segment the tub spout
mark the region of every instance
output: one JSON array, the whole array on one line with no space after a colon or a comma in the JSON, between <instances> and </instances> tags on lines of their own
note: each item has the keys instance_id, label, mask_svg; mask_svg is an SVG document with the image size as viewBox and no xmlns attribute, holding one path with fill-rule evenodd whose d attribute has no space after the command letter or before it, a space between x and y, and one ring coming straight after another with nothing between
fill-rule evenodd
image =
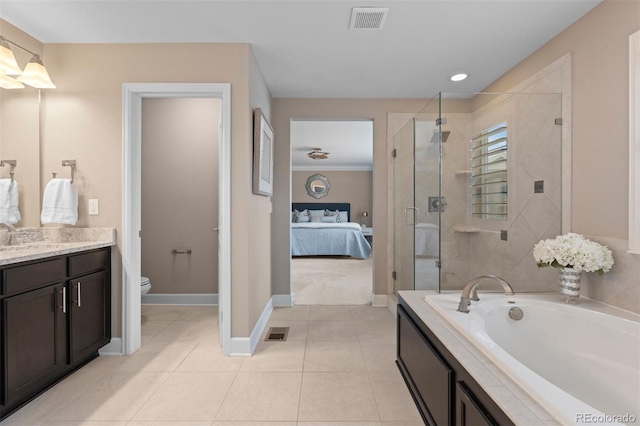
<instances>
[{"instance_id":1,"label":"tub spout","mask_svg":"<svg viewBox=\"0 0 640 426\"><path fill-rule=\"evenodd\" d=\"M476 288L481 281L486 280L490 280L498 282L502 287L504 289L505 295L514 295L514 292L510 284L500 277L493 275L483 275L473 279L466 284L462 291L460 302L457 311L466 313L470 312L468 308L472 300L478 300Z\"/></svg>"}]
</instances>

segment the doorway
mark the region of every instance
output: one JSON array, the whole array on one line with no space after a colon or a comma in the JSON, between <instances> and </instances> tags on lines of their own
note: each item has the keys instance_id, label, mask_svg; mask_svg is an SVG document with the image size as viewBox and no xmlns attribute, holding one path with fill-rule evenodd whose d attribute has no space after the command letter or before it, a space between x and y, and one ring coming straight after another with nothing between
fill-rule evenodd
<instances>
[{"instance_id":1,"label":"doorway","mask_svg":"<svg viewBox=\"0 0 640 426\"><path fill-rule=\"evenodd\" d=\"M220 126L218 150L219 167L218 226L218 291L220 338L223 353L228 356L230 345L230 270L231 266L230 249L230 138L231 112L230 83L133 83L123 85L123 115L124 135L123 158L123 224L122 247L123 270L122 283L123 292L122 309L122 352L126 355L132 354L141 347L141 299L140 288L141 266L141 142L142 98L219 98L221 102L219 122Z\"/></svg>"},{"instance_id":2,"label":"doorway","mask_svg":"<svg viewBox=\"0 0 640 426\"><path fill-rule=\"evenodd\" d=\"M292 218L292 251L291 288L294 305L371 305L373 294L373 230L372 226L373 190L373 121L365 119L351 120L301 119L291 121L290 129L291 153L291 191L292 211L300 209L309 213L309 223L302 223L300 218ZM324 223L331 219L330 214L337 212L338 219L336 224Z\"/></svg>"}]
</instances>

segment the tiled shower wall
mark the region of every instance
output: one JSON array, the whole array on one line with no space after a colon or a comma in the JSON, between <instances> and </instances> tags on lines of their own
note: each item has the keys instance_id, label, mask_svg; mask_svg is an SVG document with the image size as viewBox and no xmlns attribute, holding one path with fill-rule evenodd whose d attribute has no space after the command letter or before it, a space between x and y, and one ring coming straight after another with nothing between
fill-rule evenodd
<instances>
[{"instance_id":1,"label":"tiled shower wall","mask_svg":"<svg viewBox=\"0 0 640 426\"><path fill-rule=\"evenodd\" d=\"M479 275L494 274L506 279L516 291L551 291L557 288L557 272L552 268L538 269L532 255L533 246L541 239L552 238L562 233L561 152L561 127L554 120L562 117L562 99L560 94L514 94L497 99L470 114L442 114L448 121L442 128L451 132L449 139L443 146L443 192L448 203L442 217L442 289L458 289L471 279ZM463 172L470 168L469 140L475 134L506 120L508 128L508 208L507 221L471 218L471 174ZM534 181L544 181L544 193L534 193ZM501 230L507 230L507 241L501 240ZM548 79L560 78L558 74L551 74Z\"/></svg>"}]
</instances>

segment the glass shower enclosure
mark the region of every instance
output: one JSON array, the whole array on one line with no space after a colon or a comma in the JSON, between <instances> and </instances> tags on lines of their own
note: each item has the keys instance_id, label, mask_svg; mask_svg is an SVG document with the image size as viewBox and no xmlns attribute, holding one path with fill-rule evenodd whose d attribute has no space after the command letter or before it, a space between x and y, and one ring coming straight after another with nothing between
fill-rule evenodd
<instances>
[{"instance_id":1,"label":"glass shower enclosure","mask_svg":"<svg viewBox=\"0 0 640 426\"><path fill-rule=\"evenodd\" d=\"M393 249L393 293L403 290L459 290L470 280L480 275L495 274L507 280L517 291L550 291L555 290L557 277L552 268L538 269L532 255L533 246L541 239L552 238L562 233L562 183L563 145L562 116L562 96L558 93L518 93L438 94L419 113L404 115L393 127L399 130L392 132L393 152ZM542 91L548 86L540 85Z\"/></svg>"}]
</instances>

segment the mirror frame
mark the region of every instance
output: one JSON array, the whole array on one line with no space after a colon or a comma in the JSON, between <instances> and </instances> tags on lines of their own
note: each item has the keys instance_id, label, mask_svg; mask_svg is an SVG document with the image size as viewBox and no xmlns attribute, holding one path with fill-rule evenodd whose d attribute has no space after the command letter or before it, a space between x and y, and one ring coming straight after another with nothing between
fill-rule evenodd
<instances>
[{"instance_id":1,"label":"mirror frame","mask_svg":"<svg viewBox=\"0 0 640 426\"><path fill-rule=\"evenodd\" d=\"M323 175L317 173L308 177L305 187L309 196L316 199L322 198L328 195L329 190L331 186L327 177ZM321 192L314 192L311 186L312 182L317 181L315 180L319 180L323 182L326 188Z\"/></svg>"}]
</instances>

